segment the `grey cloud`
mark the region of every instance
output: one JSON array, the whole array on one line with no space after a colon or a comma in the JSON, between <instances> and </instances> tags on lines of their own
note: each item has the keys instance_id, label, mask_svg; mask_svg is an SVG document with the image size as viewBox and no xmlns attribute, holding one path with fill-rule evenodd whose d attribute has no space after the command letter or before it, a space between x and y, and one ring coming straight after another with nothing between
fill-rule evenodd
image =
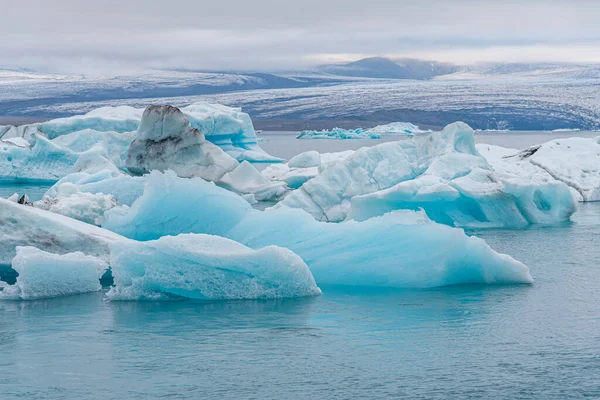
<instances>
[{"instance_id":1,"label":"grey cloud","mask_svg":"<svg viewBox=\"0 0 600 400\"><path fill-rule=\"evenodd\" d=\"M189 0L154 1L150 0L100 0L92 1L72 0L40 1L0 0L3 17L0 26L0 63L13 67L47 68L60 71L142 69L152 67L209 69L294 69L321 62L341 54L351 56L378 54L414 56L426 55L459 63L467 50L477 60L477 51L511 47L516 50L542 44L549 48L582 47L579 59L576 52L574 61L585 61L587 49L600 49L600 32L596 27L600 5L590 1L502 1L490 2L466 0L458 1L426 0L417 1L389 0L355 1L327 0L281 1L260 0L250 1L239 0L219 1ZM552 51L548 50L545 57L552 60Z\"/></svg>"}]
</instances>

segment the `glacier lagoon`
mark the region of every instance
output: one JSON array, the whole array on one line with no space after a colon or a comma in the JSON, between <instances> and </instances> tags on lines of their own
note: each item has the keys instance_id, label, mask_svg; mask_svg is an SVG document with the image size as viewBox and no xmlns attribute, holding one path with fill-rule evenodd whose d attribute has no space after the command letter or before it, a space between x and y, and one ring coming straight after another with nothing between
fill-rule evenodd
<instances>
[{"instance_id":1,"label":"glacier lagoon","mask_svg":"<svg viewBox=\"0 0 600 400\"><path fill-rule=\"evenodd\" d=\"M469 285L422 290L410 290L320 285L323 293L320 297L271 301L128 303L107 302L101 293L26 302L0 302L2 321L0 328L0 392L8 398L22 396L41 398L144 398L148 397L293 398L369 397L454 398L482 397L571 398L599 396L600 340L596 305L599 299L596 261L600 254L595 238L600 228L600 203L579 204L570 222L548 227L533 226L526 229L490 229L468 232L484 239L494 249L528 265L536 282L532 285L498 286ZM297 141L293 135L265 133L261 147L274 156L289 158L305 150L340 151L375 144L379 141ZM587 132L504 133L481 132L477 141L517 148L545 142L557 136L598 136ZM0 186L2 198L16 191L27 194L34 200L47 189L41 186Z\"/></svg>"}]
</instances>

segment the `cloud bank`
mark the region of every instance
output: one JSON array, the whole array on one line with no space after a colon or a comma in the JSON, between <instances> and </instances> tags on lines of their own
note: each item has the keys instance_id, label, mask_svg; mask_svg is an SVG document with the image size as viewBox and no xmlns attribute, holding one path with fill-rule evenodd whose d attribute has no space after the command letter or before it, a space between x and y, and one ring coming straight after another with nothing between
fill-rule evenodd
<instances>
[{"instance_id":1,"label":"cloud bank","mask_svg":"<svg viewBox=\"0 0 600 400\"><path fill-rule=\"evenodd\" d=\"M371 55L421 58L465 64L479 62L600 62L600 32L597 28L597 17L600 13L600 3L588 1L502 1L378 0L368 2L351 0L304 0L300 1L244 0L221 1L185 0L158 1L154 0L82 0L30 1L0 0L3 17L0 26L0 66L72 73L123 73L155 68L179 68L203 70L287 70L300 69L324 63L352 60Z\"/></svg>"}]
</instances>

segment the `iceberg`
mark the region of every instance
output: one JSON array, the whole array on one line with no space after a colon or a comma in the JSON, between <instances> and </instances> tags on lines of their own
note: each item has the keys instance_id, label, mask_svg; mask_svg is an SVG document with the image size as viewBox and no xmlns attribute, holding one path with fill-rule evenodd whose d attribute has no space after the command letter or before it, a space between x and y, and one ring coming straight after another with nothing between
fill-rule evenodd
<instances>
[{"instance_id":1,"label":"iceberg","mask_svg":"<svg viewBox=\"0 0 600 400\"><path fill-rule=\"evenodd\" d=\"M88 256L80 252L61 255L45 252L34 247L16 247L16 255L12 261L12 268L18 273L18 277L14 285L9 285L0 281L0 299L9 300L32 300L59 297L98 291L102 288L99 279L108 268L107 263L99 258Z\"/></svg>"},{"instance_id":2,"label":"iceberg","mask_svg":"<svg viewBox=\"0 0 600 400\"><path fill-rule=\"evenodd\" d=\"M205 136L208 141L220 147L231 156L239 161L248 161L254 163L266 162L271 163L283 162L281 158L274 157L265 152L258 144L258 140L250 116L239 109L205 102L197 102L180 109L190 122L192 128L197 129ZM102 107L91 111L86 114L52 120L45 122L16 127L12 126L0 126L0 139L19 137L29 140L36 134L45 135L48 139L53 139L76 132L90 130L98 132L113 132L121 134L136 131L140 124L144 110L126 106Z\"/></svg>"},{"instance_id":3,"label":"iceberg","mask_svg":"<svg viewBox=\"0 0 600 400\"><path fill-rule=\"evenodd\" d=\"M15 256L17 246L31 246L46 252L62 255L68 253L82 252L87 255L97 257L108 263L109 257L109 245L116 241L123 240L123 237L108 230L47 211L27 205L18 204L8 200L0 198L0 269L8 267Z\"/></svg>"},{"instance_id":4,"label":"iceberg","mask_svg":"<svg viewBox=\"0 0 600 400\"><path fill-rule=\"evenodd\" d=\"M126 164L127 169L134 175L141 175L152 170L163 171L169 169L175 171L180 177L187 177L198 176L213 181L219 180L226 173L237 167L238 162L217 146L206 140L203 134L197 129L191 127L190 122L179 109L171 106L150 106L145 110L135 137L128 149Z\"/></svg>"},{"instance_id":5,"label":"iceberg","mask_svg":"<svg viewBox=\"0 0 600 400\"><path fill-rule=\"evenodd\" d=\"M428 130L426 131L422 130L417 126L413 124L405 122L394 122L389 124L383 125L379 125L375 127L369 129L369 132L381 135L389 135L404 134L412 138L416 133L432 132Z\"/></svg>"},{"instance_id":6,"label":"iceberg","mask_svg":"<svg viewBox=\"0 0 600 400\"><path fill-rule=\"evenodd\" d=\"M377 133L371 133L369 130L360 128L354 129L344 129L336 127L330 130L306 130L301 132L297 137L297 139L307 140L310 139L333 139L337 140L348 139L381 139L381 135Z\"/></svg>"},{"instance_id":7,"label":"iceberg","mask_svg":"<svg viewBox=\"0 0 600 400\"><path fill-rule=\"evenodd\" d=\"M184 298L207 300L256 299L269 299L312 296L321 294L313 277L305 263L296 255L288 250L272 246L254 250L228 239L215 236L187 234L174 237L166 236L154 241L143 242L127 241L116 243L111 246L111 265L115 284L106 295L112 300L124 300Z\"/></svg>"},{"instance_id":8,"label":"iceberg","mask_svg":"<svg viewBox=\"0 0 600 400\"><path fill-rule=\"evenodd\" d=\"M365 128L350 129L334 128L330 130L323 130L319 131L315 130L310 130L302 131L297 137L297 139L381 139L382 136L387 135L392 135L403 134L409 137L413 137L417 133L432 132L430 131L423 131L417 126L410 123L402 122L394 122L389 124L376 126L372 128L365 129Z\"/></svg>"},{"instance_id":9,"label":"iceberg","mask_svg":"<svg viewBox=\"0 0 600 400\"><path fill-rule=\"evenodd\" d=\"M501 148L497 146L479 145L477 147L495 169L508 171L516 175L523 175L538 176L550 180L554 180L562 182L571 188L576 200L585 202L600 201L600 138L588 138L572 137L574 138L558 139L519 151Z\"/></svg>"},{"instance_id":10,"label":"iceberg","mask_svg":"<svg viewBox=\"0 0 600 400\"><path fill-rule=\"evenodd\" d=\"M391 213L364 221L349 221L336 224L316 221L312 216L302 210L280 209L265 211L255 210L240 196L201 179L180 179L171 172L162 173L154 171L150 174L142 196L129 207L117 207L108 211L102 226L129 238L141 241L152 241L166 235L174 236L184 233L211 234L226 237L254 249L272 245L289 249L300 256L309 267L318 285L333 284L405 287L432 287L464 283L530 283L532 279L526 266L508 256L497 254L481 239L467 236L462 230L431 222L423 212L405 211Z\"/></svg>"},{"instance_id":11,"label":"iceberg","mask_svg":"<svg viewBox=\"0 0 600 400\"><path fill-rule=\"evenodd\" d=\"M287 192L287 185L282 182L273 182L261 175L255 167L246 161L240 163L216 145L206 140L203 134L197 129L192 127L187 117L177 108L169 106L150 106L145 111L135 138L129 147L126 163L127 168L132 174L140 175L156 170L160 171L171 170L181 177L201 177L207 180L213 181L241 194L251 194L254 199L260 201L276 201Z\"/></svg>"},{"instance_id":12,"label":"iceberg","mask_svg":"<svg viewBox=\"0 0 600 400\"><path fill-rule=\"evenodd\" d=\"M554 223L568 220L576 209L569 188L557 180L532 179L525 175L517 175L495 170L477 150L472 129L464 123L454 123L437 132L416 139L385 143L359 150L347 159L331 165L278 203L275 208L300 208L306 210L318 220L336 222L348 219L363 220L395 210L424 210L432 220L448 225L473 228L478 227L521 227L533 223Z\"/></svg>"},{"instance_id":13,"label":"iceberg","mask_svg":"<svg viewBox=\"0 0 600 400\"><path fill-rule=\"evenodd\" d=\"M267 299L319 295L320 291L306 264L289 250L272 246L266 246L254 250L228 239L210 235L182 235L175 237L163 237L155 241L140 243L104 229L44 210L0 198L0 277L3 281L15 284L0 283L0 299L30 299L55 297L100 290L100 277L105 277L108 267L115 283L108 295L113 300L160 299L178 297L212 300L235 299ZM218 189L231 195L244 207L250 207L242 198L223 189Z\"/></svg>"}]
</instances>

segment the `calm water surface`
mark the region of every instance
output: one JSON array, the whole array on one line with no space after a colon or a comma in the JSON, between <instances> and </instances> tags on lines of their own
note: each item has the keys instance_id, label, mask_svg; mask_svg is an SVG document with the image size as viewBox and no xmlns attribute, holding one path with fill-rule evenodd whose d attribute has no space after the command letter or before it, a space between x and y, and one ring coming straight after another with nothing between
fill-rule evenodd
<instances>
[{"instance_id":1,"label":"calm water surface","mask_svg":"<svg viewBox=\"0 0 600 400\"><path fill-rule=\"evenodd\" d=\"M204 303L188 301L163 303L151 302L116 303L106 301L101 293L34 302L0 302L0 399L136 399L159 398L190 399L336 399L362 398L461 399L468 398L527 399L600 398L600 204L581 204L571 223L556 227L519 230L490 230L469 232L484 238L491 246L528 264L536 283L530 286L461 286L424 290L408 290L324 287L322 297L280 301L247 301Z\"/></svg>"}]
</instances>

